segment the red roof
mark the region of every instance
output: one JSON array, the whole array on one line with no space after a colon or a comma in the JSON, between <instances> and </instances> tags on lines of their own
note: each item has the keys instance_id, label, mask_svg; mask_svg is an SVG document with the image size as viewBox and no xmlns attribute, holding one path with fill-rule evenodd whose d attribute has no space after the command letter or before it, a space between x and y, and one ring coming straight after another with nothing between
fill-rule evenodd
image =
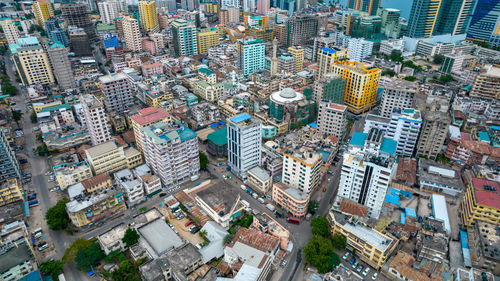
<instances>
[{"instance_id":1,"label":"red roof","mask_svg":"<svg viewBox=\"0 0 500 281\"><path fill-rule=\"evenodd\" d=\"M138 114L131 117L134 121L140 125L147 125L156 122L160 121L170 116L171 115L162 109L153 107L149 107L144 109L139 110Z\"/></svg>"},{"instance_id":2,"label":"red roof","mask_svg":"<svg viewBox=\"0 0 500 281\"><path fill-rule=\"evenodd\" d=\"M497 209L500 209L500 193L499 186L498 182L477 178L472 178L472 184L473 184L476 201L479 204Z\"/></svg>"}]
</instances>

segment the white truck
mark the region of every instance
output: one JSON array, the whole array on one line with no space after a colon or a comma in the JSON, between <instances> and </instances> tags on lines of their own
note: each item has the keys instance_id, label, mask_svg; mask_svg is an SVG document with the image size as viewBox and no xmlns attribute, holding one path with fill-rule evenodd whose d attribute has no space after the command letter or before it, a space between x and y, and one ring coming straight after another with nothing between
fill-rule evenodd
<instances>
[{"instance_id":1,"label":"white truck","mask_svg":"<svg viewBox=\"0 0 500 281\"><path fill-rule=\"evenodd\" d=\"M269 204L266 205L266 208L270 209L269 210L273 212L275 209L274 205L273 205L269 203Z\"/></svg>"}]
</instances>

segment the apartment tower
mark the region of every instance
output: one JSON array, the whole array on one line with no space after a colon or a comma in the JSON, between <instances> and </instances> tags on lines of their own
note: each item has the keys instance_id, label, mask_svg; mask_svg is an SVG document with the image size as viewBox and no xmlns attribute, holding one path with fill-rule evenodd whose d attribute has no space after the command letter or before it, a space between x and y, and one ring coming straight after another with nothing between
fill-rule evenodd
<instances>
[{"instance_id":1,"label":"apartment tower","mask_svg":"<svg viewBox=\"0 0 500 281\"><path fill-rule=\"evenodd\" d=\"M104 143L111 140L111 131L108 123L103 104L94 96L89 94L85 94L80 96L80 101L82 108L83 114L85 118L85 122L89 132L92 144L94 146Z\"/></svg>"},{"instance_id":2,"label":"apartment tower","mask_svg":"<svg viewBox=\"0 0 500 281\"><path fill-rule=\"evenodd\" d=\"M60 88L64 90L76 88L75 80L71 66L68 56L68 52L65 46L58 42L55 42L48 47L47 51L52 67L53 73L55 77Z\"/></svg>"},{"instance_id":3,"label":"apartment tower","mask_svg":"<svg viewBox=\"0 0 500 281\"><path fill-rule=\"evenodd\" d=\"M104 104L108 112L126 113L127 109L133 104L134 90L128 76L124 72L99 77L99 82L103 97Z\"/></svg>"},{"instance_id":4,"label":"apartment tower","mask_svg":"<svg viewBox=\"0 0 500 281\"><path fill-rule=\"evenodd\" d=\"M265 68L265 45L262 40L255 37L246 37L239 40L237 44L238 60L238 67L243 73L246 77L251 74L257 71Z\"/></svg>"},{"instance_id":5,"label":"apartment tower","mask_svg":"<svg viewBox=\"0 0 500 281\"><path fill-rule=\"evenodd\" d=\"M194 56L198 54L198 48L196 32L195 22L192 20L177 19L171 23L173 39L174 49L177 56Z\"/></svg>"},{"instance_id":6,"label":"apartment tower","mask_svg":"<svg viewBox=\"0 0 500 281\"><path fill-rule=\"evenodd\" d=\"M38 0L34 2L32 6L33 12L37 21L38 25L43 26L44 26L45 21L50 18L55 16L52 4L49 0Z\"/></svg>"},{"instance_id":7,"label":"apartment tower","mask_svg":"<svg viewBox=\"0 0 500 281\"><path fill-rule=\"evenodd\" d=\"M142 39L137 19L130 17L126 17L121 21L123 30L123 34L125 41L126 47L128 50L138 52L142 50Z\"/></svg>"},{"instance_id":8,"label":"apartment tower","mask_svg":"<svg viewBox=\"0 0 500 281\"><path fill-rule=\"evenodd\" d=\"M89 14L88 5L84 4L63 4L61 7L62 15L64 19L66 27L74 26L75 27L83 28L86 34L88 35L89 39L93 39L96 35L95 33L95 29L93 24L90 20Z\"/></svg>"},{"instance_id":9,"label":"apartment tower","mask_svg":"<svg viewBox=\"0 0 500 281\"><path fill-rule=\"evenodd\" d=\"M138 4L140 20L141 27L144 31L149 32L159 32L159 28L158 15L156 8L156 4L154 1L148 0L146 1L139 1Z\"/></svg>"}]
</instances>

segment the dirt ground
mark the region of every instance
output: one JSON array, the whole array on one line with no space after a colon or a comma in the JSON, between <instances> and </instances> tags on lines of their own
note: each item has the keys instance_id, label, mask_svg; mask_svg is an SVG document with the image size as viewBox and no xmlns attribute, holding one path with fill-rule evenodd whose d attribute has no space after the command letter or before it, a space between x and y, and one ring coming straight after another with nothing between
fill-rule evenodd
<instances>
[{"instance_id":1,"label":"dirt ground","mask_svg":"<svg viewBox=\"0 0 500 281\"><path fill-rule=\"evenodd\" d=\"M177 231L179 236L183 239L189 241L191 244L196 245L202 242L203 242L203 238L199 235L199 232L194 234L192 234L189 230L189 229L193 224L190 225L186 227L185 224L190 220L186 217L185 217L180 220L177 219L170 211L171 210L167 210L168 212L168 220L170 224L172 224Z\"/></svg>"}]
</instances>

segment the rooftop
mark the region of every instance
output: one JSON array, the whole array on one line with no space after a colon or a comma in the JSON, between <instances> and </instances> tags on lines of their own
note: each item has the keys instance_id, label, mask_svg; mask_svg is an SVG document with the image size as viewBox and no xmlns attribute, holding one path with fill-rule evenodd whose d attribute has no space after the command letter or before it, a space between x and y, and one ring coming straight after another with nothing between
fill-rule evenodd
<instances>
[{"instance_id":1,"label":"rooftop","mask_svg":"<svg viewBox=\"0 0 500 281\"><path fill-rule=\"evenodd\" d=\"M89 179L82 181L81 183L86 190L89 190L98 185L104 182L111 180L111 178L107 173L103 173L95 176Z\"/></svg>"},{"instance_id":2,"label":"rooftop","mask_svg":"<svg viewBox=\"0 0 500 281\"><path fill-rule=\"evenodd\" d=\"M14 247L10 250L0 255L0 273L3 273L12 268L16 266L32 259L31 252L31 251L28 246L23 244L18 247Z\"/></svg>"},{"instance_id":3,"label":"rooftop","mask_svg":"<svg viewBox=\"0 0 500 281\"><path fill-rule=\"evenodd\" d=\"M339 209L342 213L346 213L352 215L360 217L366 217L368 211L368 207L360 204L351 200L344 198L342 198Z\"/></svg>"},{"instance_id":4,"label":"rooftop","mask_svg":"<svg viewBox=\"0 0 500 281\"><path fill-rule=\"evenodd\" d=\"M103 193L95 195L91 195L85 198L79 200L75 200L71 201L66 204L66 208L68 211L73 213L78 212L94 205L112 196L120 194L116 191L112 192Z\"/></svg>"},{"instance_id":5,"label":"rooftop","mask_svg":"<svg viewBox=\"0 0 500 281\"><path fill-rule=\"evenodd\" d=\"M448 235L451 233L451 230L449 217L447 208L447 204L444 196L442 195L436 194L432 194L431 201L433 214L434 218L444 222L444 228Z\"/></svg>"},{"instance_id":6,"label":"rooftop","mask_svg":"<svg viewBox=\"0 0 500 281\"><path fill-rule=\"evenodd\" d=\"M220 216L223 216L229 213L231 209L237 201L238 195L231 191L231 189L228 185L224 184L216 185L212 184L198 191L196 191L196 195L202 200L213 210Z\"/></svg>"},{"instance_id":7,"label":"rooftop","mask_svg":"<svg viewBox=\"0 0 500 281\"><path fill-rule=\"evenodd\" d=\"M225 145L228 143L227 134L227 127L225 127L223 128L218 130L209 134L208 133L207 139L212 142L216 145L220 146Z\"/></svg>"},{"instance_id":8,"label":"rooftop","mask_svg":"<svg viewBox=\"0 0 500 281\"><path fill-rule=\"evenodd\" d=\"M282 90L271 94L270 99L271 101L276 103L287 104L297 102L304 100L304 95L290 88L285 88Z\"/></svg>"},{"instance_id":9,"label":"rooftop","mask_svg":"<svg viewBox=\"0 0 500 281\"><path fill-rule=\"evenodd\" d=\"M400 157L398 160L398 164L396 174L396 179L400 181L402 181L411 185L416 183L417 177L416 179L417 169L417 162L415 159L409 158L410 157L404 158Z\"/></svg>"},{"instance_id":10,"label":"rooftop","mask_svg":"<svg viewBox=\"0 0 500 281\"><path fill-rule=\"evenodd\" d=\"M106 142L92 147L87 149L86 152L91 158L95 158L114 150L118 148L118 147L117 143L113 140Z\"/></svg>"},{"instance_id":11,"label":"rooftop","mask_svg":"<svg viewBox=\"0 0 500 281\"><path fill-rule=\"evenodd\" d=\"M176 248L183 244L182 240L179 237L166 223L163 219L159 218L138 228L138 231L148 244L155 252L159 256L174 248Z\"/></svg>"},{"instance_id":12,"label":"rooftop","mask_svg":"<svg viewBox=\"0 0 500 281\"><path fill-rule=\"evenodd\" d=\"M72 164L63 163L63 164L56 166L53 167L53 170L56 175L65 175L72 174L76 172L90 168L89 164L88 164L85 160L80 162Z\"/></svg>"},{"instance_id":13,"label":"rooftop","mask_svg":"<svg viewBox=\"0 0 500 281\"><path fill-rule=\"evenodd\" d=\"M270 179L271 176L270 175L266 170L258 166L257 166L247 171L252 174L258 178L262 181L266 181Z\"/></svg>"},{"instance_id":14,"label":"rooftop","mask_svg":"<svg viewBox=\"0 0 500 281\"><path fill-rule=\"evenodd\" d=\"M458 170L454 169L431 160L420 158L419 163L419 178L420 182L438 183L439 184L454 188L459 190L463 190L463 183Z\"/></svg>"},{"instance_id":15,"label":"rooftop","mask_svg":"<svg viewBox=\"0 0 500 281\"><path fill-rule=\"evenodd\" d=\"M311 167L315 165L319 162L320 162L322 158L322 154L319 153L314 151L310 151L305 149L300 149L292 152L290 151L286 151L283 156L287 156L308 166Z\"/></svg>"},{"instance_id":16,"label":"rooftop","mask_svg":"<svg viewBox=\"0 0 500 281\"><path fill-rule=\"evenodd\" d=\"M277 183L272 184L276 187L282 190L290 197L297 201L303 201L308 199L309 195L306 193L302 192L297 189L291 187L285 184L280 182L275 182Z\"/></svg>"},{"instance_id":17,"label":"rooftop","mask_svg":"<svg viewBox=\"0 0 500 281\"><path fill-rule=\"evenodd\" d=\"M488 180L479 178L472 178L472 185L474 189L474 195L477 203L484 206L490 207L496 209L500 209L500 193L499 186L498 182Z\"/></svg>"},{"instance_id":18,"label":"rooftop","mask_svg":"<svg viewBox=\"0 0 500 281\"><path fill-rule=\"evenodd\" d=\"M411 255L402 251L399 251L388 267L393 268L399 272L403 277L409 280L430 281L431 279L425 274L419 270L413 267L413 263L415 262L415 258Z\"/></svg>"},{"instance_id":19,"label":"rooftop","mask_svg":"<svg viewBox=\"0 0 500 281\"><path fill-rule=\"evenodd\" d=\"M122 239L128 227L126 224L122 223L118 225L105 232L98 237L100 243L106 246L114 243Z\"/></svg>"},{"instance_id":20,"label":"rooftop","mask_svg":"<svg viewBox=\"0 0 500 281\"><path fill-rule=\"evenodd\" d=\"M122 72L120 72L115 74L109 75L107 75L99 77L99 82L102 83L108 83L117 81L121 80L128 79L128 75Z\"/></svg>"},{"instance_id":21,"label":"rooftop","mask_svg":"<svg viewBox=\"0 0 500 281\"><path fill-rule=\"evenodd\" d=\"M196 137L196 133L181 123L176 121L171 123L158 122L140 129L145 134L147 138L151 138L155 143L159 144L168 143L178 139L183 142Z\"/></svg>"}]
</instances>

